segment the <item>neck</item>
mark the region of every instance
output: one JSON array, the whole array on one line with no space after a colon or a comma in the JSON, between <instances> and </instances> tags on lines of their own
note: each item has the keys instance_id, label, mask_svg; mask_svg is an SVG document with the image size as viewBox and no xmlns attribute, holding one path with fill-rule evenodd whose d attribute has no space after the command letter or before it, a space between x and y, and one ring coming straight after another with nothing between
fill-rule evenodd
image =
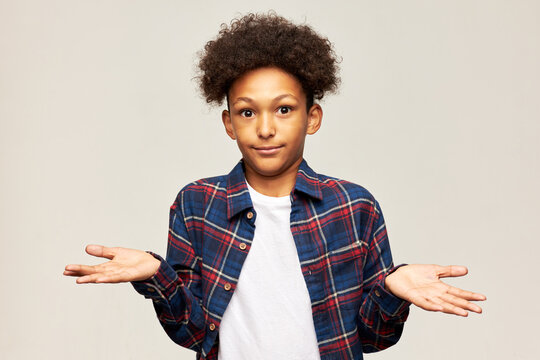
<instances>
[{"instance_id":1,"label":"neck","mask_svg":"<svg viewBox=\"0 0 540 360\"><path fill-rule=\"evenodd\" d=\"M252 170L249 166L245 166L245 173L246 179L252 188L263 195L277 197L288 196L293 189L296 181L297 174L302 158L300 158L295 163L283 172L277 175L271 176L266 176L259 174Z\"/></svg>"}]
</instances>

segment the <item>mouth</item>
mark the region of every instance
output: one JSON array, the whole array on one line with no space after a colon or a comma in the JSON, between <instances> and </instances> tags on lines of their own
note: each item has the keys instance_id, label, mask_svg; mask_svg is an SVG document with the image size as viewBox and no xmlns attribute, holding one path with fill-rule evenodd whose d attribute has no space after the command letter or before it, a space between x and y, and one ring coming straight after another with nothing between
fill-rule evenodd
<instances>
[{"instance_id":1,"label":"mouth","mask_svg":"<svg viewBox=\"0 0 540 360\"><path fill-rule=\"evenodd\" d=\"M258 153L262 155L273 155L279 152L283 145L279 145L281 146L267 146L253 147L256 151Z\"/></svg>"}]
</instances>

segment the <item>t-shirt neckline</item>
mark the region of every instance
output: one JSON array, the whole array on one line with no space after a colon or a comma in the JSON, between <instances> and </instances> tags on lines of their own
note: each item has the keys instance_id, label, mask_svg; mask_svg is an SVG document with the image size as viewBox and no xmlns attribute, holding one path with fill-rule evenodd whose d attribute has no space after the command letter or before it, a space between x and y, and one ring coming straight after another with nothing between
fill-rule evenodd
<instances>
[{"instance_id":1,"label":"t-shirt neckline","mask_svg":"<svg viewBox=\"0 0 540 360\"><path fill-rule=\"evenodd\" d=\"M289 195L277 197L265 195L257 191L246 181L247 186L251 197L253 201L259 202L275 204L275 205L280 204L290 204L290 197Z\"/></svg>"}]
</instances>

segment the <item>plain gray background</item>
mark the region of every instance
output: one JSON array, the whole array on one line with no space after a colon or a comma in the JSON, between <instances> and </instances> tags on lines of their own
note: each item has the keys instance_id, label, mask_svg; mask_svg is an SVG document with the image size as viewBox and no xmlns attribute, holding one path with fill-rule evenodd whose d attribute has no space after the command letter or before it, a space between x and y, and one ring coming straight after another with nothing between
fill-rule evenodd
<instances>
[{"instance_id":1,"label":"plain gray background","mask_svg":"<svg viewBox=\"0 0 540 360\"><path fill-rule=\"evenodd\" d=\"M98 263L84 252L85 244L94 243L151 250L165 255L169 208L181 187L195 179L229 172L241 156L235 145L225 134L220 121L220 108L209 108L199 94L193 79L197 52L218 33L219 25L247 12L272 9L296 22L306 22L332 41L338 54L343 56L340 93L323 99L324 116L321 131L307 140L306 159L316 171L363 184L382 203L396 263L467 264L470 275L449 283L488 295L483 314L463 318L413 309L401 340L395 347L366 358L376 359L537 359L538 295L537 269L540 166L540 3L536 1L312 1L275 1L271 3L240 1L161 1L1 0L0 5L0 222L2 290L0 313L0 357L6 359L195 359L195 354L172 343L158 324L150 301L135 293L130 285L76 285L74 279L61 276L66 263Z\"/></svg>"}]
</instances>

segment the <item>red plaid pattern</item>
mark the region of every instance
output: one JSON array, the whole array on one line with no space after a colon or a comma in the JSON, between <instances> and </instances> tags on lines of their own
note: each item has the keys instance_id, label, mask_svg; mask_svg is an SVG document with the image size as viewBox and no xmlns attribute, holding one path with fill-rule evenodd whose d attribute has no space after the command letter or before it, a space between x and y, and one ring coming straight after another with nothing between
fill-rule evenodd
<instances>
[{"instance_id":1,"label":"red plaid pattern","mask_svg":"<svg viewBox=\"0 0 540 360\"><path fill-rule=\"evenodd\" d=\"M398 342L409 311L409 303L394 296L384 289L384 279L393 266L384 220L379 204L367 190L356 184L315 173L304 160L298 171L295 187L291 194L291 229L298 253L302 270L311 300L313 317L321 359L362 359L362 353L381 350ZM236 286L243 263L249 251L254 235L256 213L253 208L245 180L243 164L241 160L228 175L204 179L191 183L181 190L171 208L167 255L166 260L155 254L162 262L156 274L148 280L132 283L137 291L152 300L160 322L173 341L197 352L197 359L217 360L220 322Z\"/></svg>"}]
</instances>

